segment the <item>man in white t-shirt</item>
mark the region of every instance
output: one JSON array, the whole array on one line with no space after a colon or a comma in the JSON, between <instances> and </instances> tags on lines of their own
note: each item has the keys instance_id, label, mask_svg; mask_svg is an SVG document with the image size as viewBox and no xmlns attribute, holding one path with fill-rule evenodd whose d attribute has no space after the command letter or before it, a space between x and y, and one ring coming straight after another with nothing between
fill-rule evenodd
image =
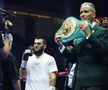
<instances>
[{"instance_id":1,"label":"man in white t-shirt","mask_svg":"<svg viewBox=\"0 0 108 90\"><path fill-rule=\"evenodd\" d=\"M25 50L22 60L21 65L20 72L20 76L22 77L26 77L26 79L25 90L55 90L56 78L56 74L54 73L58 71L55 60L52 56L47 54L47 53L44 52L44 50L46 47L46 43L45 39L44 39L40 37L36 38L35 37L34 44L34 50L32 54L31 55L29 50Z\"/></svg>"}]
</instances>

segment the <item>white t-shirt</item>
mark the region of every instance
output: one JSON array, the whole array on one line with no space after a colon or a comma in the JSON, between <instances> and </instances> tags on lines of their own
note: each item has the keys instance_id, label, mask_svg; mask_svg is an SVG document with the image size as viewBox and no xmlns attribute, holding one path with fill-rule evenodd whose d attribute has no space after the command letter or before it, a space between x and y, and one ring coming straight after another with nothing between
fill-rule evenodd
<instances>
[{"instance_id":1,"label":"white t-shirt","mask_svg":"<svg viewBox=\"0 0 108 90\"><path fill-rule=\"evenodd\" d=\"M28 61L24 61L28 63L26 65L24 62L24 66L27 65L26 68L27 72L26 83L25 90L50 90L49 77L49 73L56 71L58 71L57 68L55 60L53 57L45 53L44 53L39 57L38 57L35 55L34 54L28 58ZM21 66L23 66L22 64Z\"/></svg>"}]
</instances>

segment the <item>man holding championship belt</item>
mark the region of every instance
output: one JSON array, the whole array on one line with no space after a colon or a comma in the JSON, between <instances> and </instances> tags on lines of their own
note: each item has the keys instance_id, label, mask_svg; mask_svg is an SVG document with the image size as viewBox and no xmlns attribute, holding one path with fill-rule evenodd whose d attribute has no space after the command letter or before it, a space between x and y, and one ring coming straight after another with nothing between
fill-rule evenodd
<instances>
[{"instance_id":1,"label":"man holding championship belt","mask_svg":"<svg viewBox=\"0 0 108 90\"><path fill-rule=\"evenodd\" d=\"M107 90L108 78L108 69L106 68L107 60L104 58L107 56L108 52L108 30L99 26L94 22L92 21L95 19L96 13L95 7L92 3L88 2L83 2L85 3L81 4L80 13L81 22L79 21L75 18L73 19L73 17L66 19L63 24L62 30L58 30L58 31L55 36L55 41L59 47L60 51L66 58L70 58L71 59L70 62L72 63L76 63L75 72L74 70L73 85L72 90ZM71 23L75 23L75 27L74 29L70 29L72 28L70 24L70 28L67 29L69 29L67 33L70 32L69 30L74 30L74 32L70 34L72 35L67 34L67 38L66 35L64 38L63 33L62 33L59 31L67 30L66 27L66 23L65 22L69 21ZM75 41L73 46L67 47L62 44L69 42L71 41ZM82 38L80 41L78 40L81 38ZM77 33L75 32L79 32L79 34ZM81 36L81 37L78 36L82 35ZM73 20L71 20L72 18ZM69 26L68 24L67 26Z\"/></svg>"}]
</instances>

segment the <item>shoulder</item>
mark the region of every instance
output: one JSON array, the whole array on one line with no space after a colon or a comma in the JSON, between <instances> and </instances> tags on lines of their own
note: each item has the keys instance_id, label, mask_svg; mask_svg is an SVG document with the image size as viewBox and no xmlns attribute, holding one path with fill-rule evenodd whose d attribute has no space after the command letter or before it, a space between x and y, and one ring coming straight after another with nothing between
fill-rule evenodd
<instances>
[{"instance_id":1,"label":"shoulder","mask_svg":"<svg viewBox=\"0 0 108 90\"><path fill-rule=\"evenodd\" d=\"M102 35L107 35L108 33L108 29L100 26L96 27L94 29L97 33L101 33L101 35L104 34Z\"/></svg>"},{"instance_id":2,"label":"shoulder","mask_svg":"<svg viewBox=\"0 0 108 90\"><path fill-rule=\"evenodd\" d=\"M49 54L46 53L42 54L46 57L51 58L49 59L54 59L54 57Z\"/></svg>"},{"instance_id":3,"label":"shoulder","mask_svg":"<svg viewBox=\"0 0 108 90\"><path fill-rule=\"evenodd\" d=\"M100 31L107 30L107 29L101 26L98 26L93 29Z\"/></svg>"}]
</instances>

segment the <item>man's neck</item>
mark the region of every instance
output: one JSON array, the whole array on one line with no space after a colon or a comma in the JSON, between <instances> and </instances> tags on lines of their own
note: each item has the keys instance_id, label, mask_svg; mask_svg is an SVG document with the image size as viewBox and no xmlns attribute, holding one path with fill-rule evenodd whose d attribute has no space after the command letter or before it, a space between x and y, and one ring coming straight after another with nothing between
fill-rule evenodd
<instances>
[{"instance_id":1,"label":"man's neck","mask_svg":"<svg viewBox=\"0 0 108 90\"><path fill-rule=\"evenodd\" d=\"M41 52L43 53L35 53L36 56L39 57L45 52Z\"/></svg>"}]
</instances>

